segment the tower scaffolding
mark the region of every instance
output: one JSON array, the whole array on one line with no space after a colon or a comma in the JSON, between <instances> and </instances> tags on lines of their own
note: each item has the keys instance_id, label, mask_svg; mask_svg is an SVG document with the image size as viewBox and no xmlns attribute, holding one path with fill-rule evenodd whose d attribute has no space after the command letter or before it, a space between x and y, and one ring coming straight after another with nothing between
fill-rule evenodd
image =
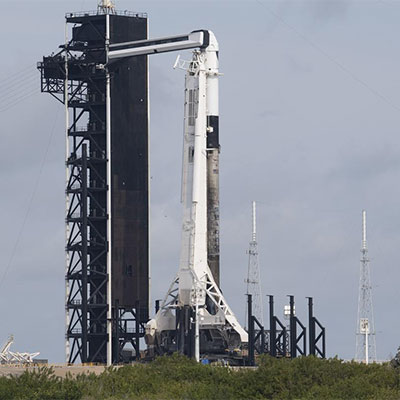
<instances>
[{"instance_id":1,"label":"tower scaffolding","mask_svg":"<svg viewBox=\"0 0 400 400\"><path fill-rule=\"evenodd\" d=\"M44 57L38 64L42 91L50 94L64 105L66 119L65 132L66 154L66 245L65 292L66 325L65 350L67 363L116 363L129 362L140 357L140 338L144 336L144 324L148 321L149 301L149 204L148 67L147 56L126 59L117 63L109 63L110 48L124 41L147 40L148 22L146 14L127 11L117 11L112 0L101 0L96 11L66 13L65 40L58 52Z\"/></svg>"},{"instance_id":2,"label":"tower scaffolding","mask_svg":"<svg viewBox=\"0 0 400 400\"><path fill-rule=\"evenodd\" d=\"M376 350L375 329L373 313L372 291L368 253L367 244L366 219L366 211L362 210L362 241L360 267L359 295L358 304L358 313L356 335L356 348L355 361L364 362L367 364L370 362L376 362Z\"/></svg>"}]
</instances>

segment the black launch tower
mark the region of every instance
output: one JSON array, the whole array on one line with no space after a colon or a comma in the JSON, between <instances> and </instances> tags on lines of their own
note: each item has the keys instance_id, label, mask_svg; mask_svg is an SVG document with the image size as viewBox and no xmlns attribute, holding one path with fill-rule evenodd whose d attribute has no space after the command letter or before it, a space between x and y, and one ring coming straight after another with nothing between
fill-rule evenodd
<instances>
[{"instance_id":1,"label":"black launch tower","mask_svg":"<svg viewBox=\"0 0 400 400\"><path fill-rule=\"evenodd\" d=\"M139 355L139 338L144 335L144 326L149 316L149 232L148 157L148 73L147 56L131 57L109 64L107 58L109 44L147 39L147 16L143 14L122 12L100 7L97 12L66 14L67 33L72 30L72 37L61 46L59 52L43 59L38 65L41 75L41 90L51 94L66 106L66 255L66 354L68 363L80 362L109 363L122 362Z\"/></svg>"}]
</instances>

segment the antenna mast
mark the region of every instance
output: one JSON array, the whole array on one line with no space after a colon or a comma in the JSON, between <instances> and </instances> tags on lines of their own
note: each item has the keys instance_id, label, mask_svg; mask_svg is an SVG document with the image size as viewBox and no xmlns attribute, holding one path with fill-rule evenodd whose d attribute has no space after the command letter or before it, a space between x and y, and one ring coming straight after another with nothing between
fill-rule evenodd
<instances>
[{"instance_id":1,"label":"antenna mast","mask_svg":"<svg viewBox=\"0 0 400 400\"><path fill-rule=\"evenodd\" d=\"M263 306L261 289L260 274L258 258L258 253L256 235L256 203L254 200L252 203L252 236L251 240L249 244L249 248L248 255L249 253L248 270L248 276L245 281L247 284L247 294L252 294L253 304L253 315L255 316L262 326L264 326L263 317ZM247 323L247 306L246 308L245 320Z\"/></svg>"},{"instance_id":2,"label":"antenna mast","mask_svg":"<svg viewBox=\"0 0 400 400\"><path fill-rule=\"evenodd\" d=\"M356 361L368 363L371 362L376 362L376 351L375 330L373 314L372 293L368 253L367 244L366 215L366 211L362 210L362 242L361 249L360 272L358 310L358 314L356 336L356 353L355 357Z\"/></svg>"}]
</instances>

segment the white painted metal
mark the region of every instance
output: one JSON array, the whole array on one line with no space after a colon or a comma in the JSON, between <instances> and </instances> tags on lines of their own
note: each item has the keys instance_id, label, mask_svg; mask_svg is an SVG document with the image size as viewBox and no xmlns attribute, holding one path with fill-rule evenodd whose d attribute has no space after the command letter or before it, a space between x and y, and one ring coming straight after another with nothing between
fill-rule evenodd
<instances>
[{"instance_id":1,"label":"white painted metal","mask_svg":"<svg viewBox=\"0 0 400 400\"><path fill-rule=\"evenodd\" d=\"M367 237L366 220L366 212L364 209L362 212L362 250L367 250Z\"/></svg>"},{"instance_id":2,"label":"white painted metal","mask_svg":"<svg viewBox=\"0 0 400 400\"><path fill-rule=\"evenodd\" d=\"M361 318L360 325L360 333L365 335L365 363L368 364L369 362L369 354L368 356L369 350L368 338L369 334L369 323L368 318Z\"/></svg>"},{"instance_id":3,"label":"white painted metal","mask_svg":"<svg viewBox=\"0 0 400 400\"><path fill-rule=\"evenodd\" d=\"M100 0L98 4L98 8L106 12L107 12L111 11L115 9L115 5L113 1L111 0Z\"/></svg>"},{"instance_id":4,"label":"white painted metal","mask_svg":"<svg viewBox=\"0 0 400 400\"><path fill-rule=\"evenodd\" d=\"M199 310L198 292L196 292L196 299L195 314L196 318L195 323L195 358L198 363L200 360L200 318L201 318Z\"/></svg>"},{"instance_id":5,"label":"white painted metal","mask_svg":"<svg viewBox=\"0 0 400 400\"><path fill-rule=\"evenodd\" d=\"M186 100L190 99L190 90L194 90L193 97L195 106L192 110L195 118L194 131L194 138L190 123L192 118L190 104L186 101L184 152L184 172L188 176L184 180L186 184L183 193L184 218L182 232L182 252L186 252L189 258L182 257L178 275L179 281L180 304L185 305L198 305L200 309L200 328L206 326L230 325L240 335L242 342L247 342L247 334L241 326L225 301L220 290L215 282L207 262L207 135L207 115L211 114L218 115L218 43L213 33L209 31L209 47L194 52L191 65L186 75ZM217 307L218 313L214 316L210 315L204 307L207 294ZM194 146L193 153L193 167L191 167L191 159L192 145ZM191 301L187 303L187 294L191 291ZM197 291L197 296L193 296L193 290ZM196 303L192 303L194 298Z\"/></svg>"},{"instance_id":6,"label":"white painted metal","mask_svg":"<svg viewBox=\"0 0 400 400\"><path fill-rule=\"evenodd\" d=\"M151 239L150 241L151 233L151 217L150 219L151 211L151 166L150 137L151 129L150 124L151 120L150 115L150 96L149 87L150 89L149 81L149 77L150 73L149 68L149 63L147 59L147 95L148 103L147 107L148 123L148 140L147 144L148 154L148 214L147 218L148 228L148 275L149 283L148 310L151 310L152 304L153 304L151 290L152 292L151 261ZM149 18L147 21L147 37L149 37Z\"/></svg>"},{"instance_id":7,"label":"white painted metal","mask_svg":"<svg viewBox=\"0 0 400 400\"><path fill-rule=\"evenodd\" d=\"M372 292L370 273L370 269L367 245L367 234L366 211L362 210L362 235L360 269L359 295L358 304L358 311L356 337L356 350L355 361L364 362L367 364L370 362L376 362L376 349L375 330L373 313Z\"/></svg>"},{"instance_id":8,"label":"white painted metal","mask_svg":"<svg viewBox=\"0 0 400 400\"><path fill-rule=\"evenodd\" d=\"M249 244L249 248L248 252L249 256L248 263L248 273L246 281L247 285L247 294L252 294L253 306L253 315L255 316L262 326L264 326L263 315L263 300L262 296L260 274L258 254L258 247L256 233L256 203L254 200L252 203L252 235L251 240ZM247 306L245 309L245 319L247 322Z\"/></svg>"},{"instance_id":9,"label":"white painted metal","mask_svg":"<svg viewBox=\"0 0 400 400\"><path fill-rule=\"evenodd\" d=\"M366 336L364 337L365 343L365 362L368 366L369 360L369 345L368 341L369 331L369 322L368 318L361 318L360 323L360 334L362 334Z\"/></svg>"},{"instance_id":10,"label":"white painted metal","mask_svg":"<svg viewBox=\"0 0 400 400\"><path fill-rule=\"evenodd\" d=\"M253 216L252 225L253 229L252 230L252 239L255 243L256 239L256 203L254 200L252 204L253 205L252 218Z\"/></svg>"},{"instance_id":11,"label":"white painted metal","mask_svg":"<svg viewBox=\"0 0 400 400\"><path fill-rule=\"evenodd\" d=\"M207 248L206 191L202 188L206 188L206 150L206 130L207 126L206 115L206 80L204 60L204 55L196 50L193 59L196 70L186 75L185 104L185 123L183 161L183 188L182 192L183 216L181 247L181 257L178 275L179 279L179 306L192 305L192 297L195 280L200 281L200 277L205 275L207 262ZM197 299L203 307L205 303L205 285L200 285Z\"/></svg>"},{"instance_id":12,"label":"white painted metal","mask_svg":"<svg viewBox=\"0 0 400 400\"><path fill-rule=\"evenodd\" d=\"M108 278L107 285L107 301L108 305L107 312L107 332L108 336L107 349L107 365L112 365L112 224L112 215L111 192L112 187L111 172L111 106L110 83L110 74L107 69L106 76L106 137L107 159L107 180L108 184L107 197L107 213L108 217L107 222L107 235L108 241L107 264L107 274ZM110 16L108 12L106 15L106 54L109 54L110 34Z\"/></svg>"},{"instance_id":13,"label":"white painted metal","mask_svg":"<svg viewBox=\"0 0 400 400\"><path fill-rule=\"evenodd\" d=\"M219 75L220 77L219 68L219 63L218 52L219 50L218 43L213 33L209 32L210 36L209 40L209 44L207 48L205 60L205 66L207 74L206 101L206 105L207 109L206 112L208 116L219 116Z\"/></svg>"},{"instance_id":14,"label":"white painted metal","mask_svg":"<svg viewBox=\"0 0 400 400\"><path fill-rule=\"evenodd\" d=\"M195 355L198 360L200 356L199 339L199 330L203 328L221 328L230 327L239 334L242 342L248 342L248 334L241 326L226 302L218 286L215 282L207 262L207 115L218 115L218 43L213 33L209 32L210 43L207 48L194 51L192 60L188 63L181 62L179 58L174 66L186 66L185 91L185 113L183 151L182 186L181 198L183 205L183 216L181 250L180 262L178 275L171 286L156 316L147 324L146 334L153 337L157 331L170 330L175 329L175 317L171 310L175 307L188 305L194 307L196 311ZM216 307L217 313L213 316L204 308L207 294Z\"/></svg>"},{"instance_id":15,"label":"white painted metal","mask_svg":"<svg viewBox=\"0 0 400 400\"><path fill-rule=\"evenodd\" d=\"M34 362L34 358L38 356L40 352L29 353L25 352L14 352L10 351L11 346L15 340L12 334L7 341L2 347L0 351L0 364L30 364Z\"/></svg>"},{"instance_id":16,"label":"white painted metal","mask_svg":"<svg viewBox=\"0 0 400 400\"><path fill-rule=\"evenodd\" d=\"M121 49L117 48L124 44L115 44L110 46L109 58L110 60L127 57L134 56L167 52L196 48L202 46L204 41L204 33L200 31L198 32L193 32L187 35L171 36L171 37L140 41L124 43L128 47ZM129 48L129 45L131 43L138 47ZM168 41L168 42L160 44L156 42L161 41ZM188 37L185 41L180 39L184 37ZM138 45L142 42L142 46Z\"/></svg>"},{"instance_id":17,"label":"white painted metal","mask_svg":"<svg viewBox=\"0 0 400 400\"><path fill-rule=\"evenodd\" d=\"M291 306L289 305L285 305L284 308L283 314L285 319L289 319L291 314ZM295 316L295 305L293 309L294 314Z\"/></svg>"},{"instance_id":18,"label":"white painted metal","mask_svg":"<svg viewBox=\"0 0 400 400\"><path fill-rule=\"evenodd\" d=\"M248 336L227 304L211 273L207 258L207 115L218 115L218 43L213 33L208 31L209 40L206 48L202 48L205 38L204 30L190 33L191 34L128 43L111 45L108 52L108 61L126 57L201 47L193 52L193 58L187 65L185 83L185 124L183 146L182 190L181 197L183 205L183 218L180 261L178 275L174 280L155 318L149 321L146 327L146 336L154 337L156 331L175 330L175 316L171 310L177 306L190 306L195 308L197 321L195 354L198 359L200 353L198 329L206 328L224 328L228 325L239 334L242 342L248 342ZM216 307L217 313L211 316L206 309L205 304L207 294ZM178 58L175 67L183 65Z\"/></svg>"},{"instance_id":19,"label":"white painted metal","mask_svg":"<svg viewBox=\"0 0 400 400\"><path fill-rule=\"evenodd\" d=\"M369 350L368 339L369 333L368 328L365 332L365 362L367 366L369 362L369 356L368 352Z\"/></svg>"}]
</instances>

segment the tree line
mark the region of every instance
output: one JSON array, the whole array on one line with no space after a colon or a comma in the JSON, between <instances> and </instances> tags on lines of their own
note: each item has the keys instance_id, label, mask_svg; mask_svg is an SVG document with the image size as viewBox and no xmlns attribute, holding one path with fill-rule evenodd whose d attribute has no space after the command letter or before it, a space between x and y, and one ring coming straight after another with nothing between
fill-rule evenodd
<instances>
[{"instance_id":1,"label":"tree line","mask_svg":"<svg viewBox=\"0 0 400 400\"><path fill-rule=\"evenodd\" d=\"M44 367L34 371L26 371L20 376L0 377L0 400L28 399L33 400L49 400L152 399L273 399L320 400L363 399L396 400L400 399L400 369L396 363L376 364L365 365L353 362L345 362L337 358L323 360L311 356L292 359L277 359L266 356L258 358L258 368L234 368L212 365L202 365L179 354L167 357L160 357L151 363L130 365L117 368L110 367L99 375L88 373L75 376L68 374L63 378L55 376L53 368Z\"/></svg>"}]
</instances>

